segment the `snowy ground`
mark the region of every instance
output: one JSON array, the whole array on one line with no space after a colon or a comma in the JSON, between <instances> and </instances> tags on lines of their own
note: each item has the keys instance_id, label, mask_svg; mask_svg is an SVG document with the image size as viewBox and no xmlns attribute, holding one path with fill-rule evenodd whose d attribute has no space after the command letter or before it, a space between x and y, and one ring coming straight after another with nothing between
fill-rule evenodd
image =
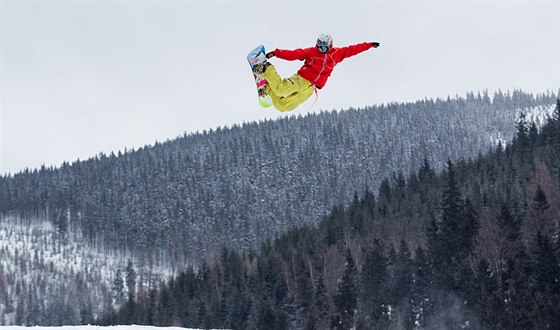
<instances>
[{"instance_id":1,"label":"snowy ground","mask_svg":"<svg viewBox=\"0 0 560 330\"><path fill-rule=\"evenodd\" d=\"M189 330L189 329L176 327L160 327L148 326L130 325L126 325L105 327L85 325L79 326L72 326L50 327L33 327L11 326L4 326L0 327L3 330ZM195 329L190 329L191 330L197 330Z\"/></svg>"},{"instance_id":2,"label":"snowy ground","mask_svg":"<svg viewBox=\"0 0 560 330\"><path fill-rule=\"evenodd\" d=\"M524 113L526 117L526 121L529 123L535 123L538 128L542 127L553 114L556 106L555 104L547 106L541 106L529 108L522 108L516 110L515 122L517 122L521 113ZM494 145L498 145L500 142L502 146L506 146L510 142L510 138L505 137L501 134L489 133L489 139Z\"/></svg>"}]
</instances>

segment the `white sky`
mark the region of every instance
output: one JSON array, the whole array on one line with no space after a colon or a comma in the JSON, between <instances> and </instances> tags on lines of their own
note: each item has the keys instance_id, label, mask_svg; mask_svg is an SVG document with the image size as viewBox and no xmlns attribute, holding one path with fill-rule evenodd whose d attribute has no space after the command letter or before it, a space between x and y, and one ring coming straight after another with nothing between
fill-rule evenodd
<instances>
[{"instance_id":1,"label":"white sky","mask_svg":"<svg viewBox=\"0 0 560 330\"><path fill-rule=\"evenodd\" d=\"M98 153L130 149L176 137L182 134L221 126L289 115L391 102L461 95L469 91L524 89L531 92L557 91L560 85L560 1L330 1L139 1L0 1L0 62L1 101L0 174L38 167L42 164L58 166L64 161L88 158ZM312 46L319 33L330 33L336 46L379 40L381 46L346 60L337 67L313 107L313 98L288 115L259 107L253 78L245 58L247 53L261 43L269 50L276 48L292 49ZM288 76L296 72L301 63L272 59L282 76Z\"/></svg>"}]
</instances>

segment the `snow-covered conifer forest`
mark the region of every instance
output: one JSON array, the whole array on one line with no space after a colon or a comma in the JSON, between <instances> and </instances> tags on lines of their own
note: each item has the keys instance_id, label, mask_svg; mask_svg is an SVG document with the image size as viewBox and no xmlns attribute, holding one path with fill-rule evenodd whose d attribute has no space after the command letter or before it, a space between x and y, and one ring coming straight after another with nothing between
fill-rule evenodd
<instances>
[{"instance_id":1,"label":"snow-covered conifer forest","mask_svg":"<svg viewBox=\"0 0 560 330\"><path fill-rule=\"evenodd\" d=\"M145 297L179 270L198 269L203 261L213 264L222 256L224 246L249 255L253 254L265 240L279 237L290 229L308 225L315 227L335 207L357 201L356 192L379 190L378 202L391 204L386 193L410 179L409 174L426 167L437 171L444 170L448 161L476 158L490 151L501 150L525 127L532 137L554 112L556 96L551 93L533 95L517 90L510 93L470 93L463 97L390 104L238 125L191 134L151 146L64 164L55 168L30 169L0 178L0 294L0 321L4 324L40 324L47 325L87 323L120 307L139 296ZM387 245L396 243L403 234L412 247L425 242L424 222L410 222L379 227L386 233ZM343 278L343 268L325 277L326 293L337 295L336 274ZM513 189L508 198L526 199L527 190ZM334 263L345 257L332 251ZM347 323L349 315L339 315ZM206 325L201 321L193 327Z\"/></svg>"}]
</instances>

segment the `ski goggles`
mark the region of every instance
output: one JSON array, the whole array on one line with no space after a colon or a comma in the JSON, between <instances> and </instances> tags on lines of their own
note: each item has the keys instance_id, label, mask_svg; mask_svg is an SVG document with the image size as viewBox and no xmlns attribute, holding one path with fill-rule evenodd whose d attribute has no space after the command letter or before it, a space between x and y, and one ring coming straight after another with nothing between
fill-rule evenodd
<instances>
[{"instance_id":1,"label":"ski goggles","mask_svg":"<svg viewBox=\"0 0 560 330\"><path fill-rule=\"evenodd\" d=\"M322 45L318 44L316 46L318 50L322 53L326 53L329 49L330 47L326 45Z\"/></svg>"}]
</instances>

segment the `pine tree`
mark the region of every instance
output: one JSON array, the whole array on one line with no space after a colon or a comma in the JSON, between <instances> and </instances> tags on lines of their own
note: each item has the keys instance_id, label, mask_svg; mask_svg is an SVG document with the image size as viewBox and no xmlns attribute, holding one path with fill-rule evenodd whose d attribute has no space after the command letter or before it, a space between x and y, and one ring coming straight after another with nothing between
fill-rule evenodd
<instances>
[{"instance_id":1,"label":"pine tree","mask_svg":"<svg viewBox=\"0 0 560 330\"><path fill-rule=\"evenodd\" d=\"M517 143L522 146L526 146L528 143L527 139L529 134L528 123L526 119L526 114L522 112L519 116L516 128L517 128L516 139L517 139Z\"/></svg>"},{"instance_id":2,"label":"pine tree","mask_svg":"<svg viewBox=\"0 0 560 330\"><path fill-rule=\"evenodd\" d=\"M376 202L374 193L370 190L367 185L365 189L364 195L361 202L361 209L363 214L363 218L365 229L361 234L365 236L372 232L375 224L375 208Z\"/></svg>"},{"instance_id":3,"label":"pine tree","mask_svg":"<svg viewBox=\"0 0 560 330\"><path fill-rule=\"evenodd\" d=\"M550 207L547 197L545 193L541 188L539 184L538 186L530 206L531 208L529 212L529 220L532 228L534 229L533 233L534 235L534 231L540 232L544 234L553 234L550 229L554 226L553 221L547 214L547 211Z\"/></svg>"},{"instance_id":4,"label":"pine tree","mask_svg":"<svg viewBox=\"0 0 560 330\"><path fill-rule=\"evenodd\" d=\"M519 161L522 176L523 175L529 175L531 165L533 157L533 152L529 135L529 130L528 125L525 114L521 113L516 127L517 131L512 145L515 153Z\"/></svg>"},{"instance_id":5,"label":"pine tree","mask_svg":"<svg viewBox=\"0 0 560 330\"><path fill-rule=\"evenodd\" d=\"M547 125L543 127L542 133L544 136L544 140L548 143L552 145L559 146L560 144L560 97L556 101L556 106L552 115L547 121Z\"/></svg>"},{"instance_id":6,"label":"pine tree","mask_svg":"<svg viewBox=\"0 0 560 330\"><path fill-rule=\"evenodd\" d=\"M112 291L116 307L120 307L122 304L124 300L124 283L120 269L117 269L113 282Z\"/></svg>"},{"instance_id":7,"label":"pine tree","mask_svg":"<svg viewBox=\"0 0 560 330\"><path fill-rule=\"evenodd\" d=\"M430 164L427 158L424 158L423 163L418 173L418 178L421 183L426 183L430 182L434 178L435 174L434 170L432 169Z\"/></svg>"},{"instance_id":8,"label":"pine tree","mask_svg":"<svg viewBox=\"0 0 560 330\"><path fill-rule=\"evenodd\" d=\"M535 194L531 207L535 210L540 214L542 215L550 206L547 199L546 195L539 185Z\"/></svg>"},{"instance_id":9,"label":"pine tree","mask_svg":"<svg viewBox=\"0 0 560 330\"><path fill-rule=\"evenodd\" d=\"M481 325L485 328L490 329L497 329L503 315L503 304L496 276L496 272L493 272L487 260L483 258L480 259L476 269L475 276L473 282L474 285L472 289L474 291L473 295L475 300L475 307L480 318Z\"/></svg>"},{"instance_id":10,"label":"pine tree","mask_svg":"<svg viewBox=\"0 0 560 330\"><path fill-rule=\"evenodd\" d=\"M338 284L337 292L333 298L340 320L336 328L345 329L351 329L354 325L354 316L357 303L357 295L355 281L354 277L356 272L354 262L349 249L346 251L346 261L345 272L342 278Z\"/></svg>"},{"instance_id":11,"label":"pine tree","mask_svg":"<svg viewBox=\"0 0 560 330\"><path fill-rule=\"evenodd\" d=\"M352 234L364 234L365 222L364 212L357 192L354 192L354 196L351 204L348 211L349 224Z\"/></svg>"},{"instance_id":12,"label":"pine tree","mask_svg":"<svg viewBox=\"0 0 560 330\"><path fill-rule=\"evenodd\" d=\"M552 244L549 237L538 232L532 250L532 255L533 263L532 267L536 281L536 289L541 292L548 292L558 294L560 294L560 266Z\"/></svg>"},{"instance_id":13,"label":"pine tree","mask_svg":"<svg viewBox=\"0 0 560 330\"><path fill-rule=\"evenodd\" d=\"M128 293L128 300L131 301L135 298L136 288L136 275L135 271L133 267L132 261L128 258L128 263L126 269L126 285Z\"/></svg>"},{"instance_id":14,"label":"pine tree","mask_svg":"<svg viewBox=\"0 0 560 330\"><path fill-rule=\"evenodd\" d=\"M299 254L295 256L294 255L296 267L295 281L296 279L296 296L300 305L304 310L304 314L312 303L313 290L313 286L307 265L300 254Z\"/></svg>"},{"instance_id":15,"label":"pine tree","mask_svg":"<svg viewBox=\"0 0 560 330\"><path fill-rule=\"evenodd\" d=\"M375 240L371 248L366 251L360 275L360 301L363 303L362 312L366 317L366 326L372 327L376 324L381 321L384 316L384 309L387 299L387 287L388 279L387 260L384 255L382 246L380 244L379 240Z\"/></svg>"},{"instance_id":16,"label":"pine tree","mask_svg":"<svg viewBox=\"0 0 560 330\"><path fill-rule=\"evenodd\" d=\"M462 213L460 221L459 230L461 233L461 240L459 248L459 255L461 258L465 258L471 254L473 249L475 245L475 238L477 235L480 228L480 224L478 218L475 208L473 204L469 198L466 198L462 206Z\"/></svg>"},{"instance_id":17,"label":"pine tree","mask_svg":"<svg viewBox=\"0 0 560 330\"><path fill-rule=\"evenodd\" d=\"M328 323L327 321L329 313L329 299L327 293L326 288L323 277L320 273L316 281L313 297L314 303L314 308L315 314L317 318L317 329L323 329L328 327Z\"/></svg>"},{"instance_id":18,"label":"pine tree","mask_svg":"<svg viewBox=\"0 0 560 330\"><path fill-rule=\"evenodd\" d=\"M267 329L276 330L285 329L285 319L281 311L275 309L271 306L269 302L264 301L258 304L258 318L257 329Z\"/></svg>"},{"instance_id":19,"label":"pine tree","mask_svg":"<svg viewBox=\"0 0 560 330\"><path fill-rule=\"evenodd\" d=\"M506 266L501 275L501 289L505 312L502 316L498 315L502 329L526 329L535 327L533 321L535 310L535 306L533 302L533 293L530 287L531 285L529 276L530 272L528 265L526 256L518 256L518 261L511 258L507 260ZM524 254L524 249L520 252Z\"/></svg>"},{"instance_id":20,"label":"pine tree","mask_svg":"<svg viewBox=\"0 0 560 330\"><path fill-rule=\"evenodd\" d=\"M384 179L381 183L379 189L377 206L378 208L378 213L383 216L387 216L389 214L390 210L389 208L392 202L392 193L390 184L388 179Z\"/></svg>"},{"instance_id":21,"label":"pine tree","mask_svg":"<svg viewBox=\"0 0 560 330\"><path fill-rule=\"evenodd\" d=\"M413 326L415 317L413 310L412 299L413 294L412 289L414 278L413 264L408 246L404 239L401 239L398 252L395 260L392 266L393 270L393 276L391 280L391 305L396 307L396 311L397 317L397 321Z\"/></svg>"},{"instance_id":22,"label":"pine tree","mask_svg":"<svg viewBox=\"0 0 560 330\"><path fill-rule=\"evenodd\" d=\"M505 204L501 204L500 213L495 217L500 229L499 236L504 242L501 246L499 253L502 258L500 261L500 269L498 269L499 274L503 272L506 266L508 259L512 259L512 262L518 263L523 255L523 244L521 241L521 229L522 223L520 218L511 213L510 208Z\"/></svg>"},{"instance_id":23,"label":"pine tree","mask_svg":"<svg viewBox=\"0 0 560 330\"><path fill-rule=\"evenodd\" d=\"M532 257L533 261L532 269L535 282L535 295L537 307L536 324L538 328L548 328L555 329L560 328L560 312L557 307L560 302L560 267L558 259L548 236L538 232L534 245L532 249L533 255Z\"/></svg>"},{"instance_id":24,"label":"pine tree","mask_svg":"<svg viewBox=\"0 0 560 330\"><path fill-rule=\"evenodd\" d=\"M432 286L433 276L431 270L432 268L424 250L420 247L418 247L415 252L415 257L413 263L414 266L413 279L411 290L412 319L409 320L409 326L425 326L425 320L432 312L433 301L430 296L433 285Z\"/></svg>"},{"instance_id":25,"label":"pine tree","mask_svg":"<svg viewBox=\"0 0 560 330\"><path fill-rule=\"evenodd\" d=\"M511 212L509 208L506 204L501 204L500 214L496 218L502 233L504 237L508 240L513 242L519 240L521 237L521 223L520 219L514 216Z\"/></svg>"},{"instance_id":26,"label":"pine tree","mask_svg":"<svg viewBox=\"0 0 560 330\"><path fill-rule=\"evenodd\" d=\"M404 299L410 294L413 278L412 262L410 252L404 239L401 239L398 252L392 266L393 272L391 296L392 305L398 305L404 300L408 301L410 299Z\"/></svg>"},{"instance_id":27,"label":"pine tree","mask_svg":"<svg viewBox=\"0 0 560 330\"><path fill-rule=\"evenodd\" d=\"M435 281L443 290L453 289L457 289L457 284L461 261L461 242L463 241L462 234L461 221L463 213L461 197L455 176L455 171L451 161L448 160L447 167L447 186L442 198L442 211L439 221L433 221L427 232L429 252L434 269Z\"/></svg>"}]
</instances>

